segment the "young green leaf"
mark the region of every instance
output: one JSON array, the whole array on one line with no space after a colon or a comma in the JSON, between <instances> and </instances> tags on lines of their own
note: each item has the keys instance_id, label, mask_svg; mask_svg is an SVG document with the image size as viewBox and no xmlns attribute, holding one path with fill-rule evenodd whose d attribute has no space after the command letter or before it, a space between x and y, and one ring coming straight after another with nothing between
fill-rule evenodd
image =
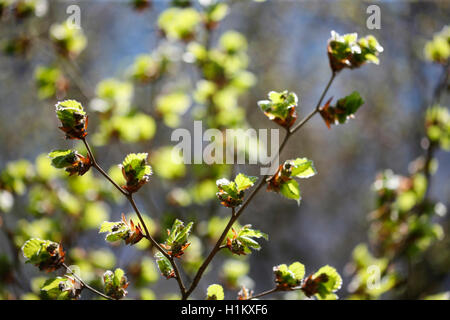
<instances>
[{"instance_id":1,"label":"young green leaf","mask_svg":"<svg viewBox=\"0 0 450 320\"><path fill-rule=\"evenodd\" d=\"M227 243L226 245L231 252L238 255L245 255L251 253L251 249L260 250L261 247L259 243L252 238L260 239L261 238L268 240L268 235L258 230L251 229L251 225L249 224L244 226L237 232L232 228L233 236L227 238Z\"/></svg>"},{"instance_id":2,"label":"young green leaf","mask_svg":"<svg viewBox=\"0 0 450 320\"><path fill-rule=\"evenodd\" d=\"M257 177L247 176L244 174L240 173L236 176L235 181L235 182L237 189L238 192L241 191L245 190L253 186L256 181L257 181Z\"/></svg>"},{"instance_id":3,"label":"young green leaf","mask_svg":"<svg viewBox=\"0 0 450 320\"><path fill-rule=\"evenodd\" d=\"M64 277L59 277L48 279L41 288L41 292L45 298L49 299L64 300L74 300L79 299L82 289L81 283L71 276L67 275Z\"/></svg>"},{"instance_id":4,"label":"young green leaf","mask_svg":"<svg viewBox=\"0 0 450 320\"><path fill-rule=\"evenodd\" d=\"M166 249L171 256L178 258L184 254L184 250L191 244L188 241L188 237L191 231L194 222L191 222L185 226L181 220L176 219L171 229L172 230L168 230L168 237L162 247Z\"/></svg>"}]
</instances>

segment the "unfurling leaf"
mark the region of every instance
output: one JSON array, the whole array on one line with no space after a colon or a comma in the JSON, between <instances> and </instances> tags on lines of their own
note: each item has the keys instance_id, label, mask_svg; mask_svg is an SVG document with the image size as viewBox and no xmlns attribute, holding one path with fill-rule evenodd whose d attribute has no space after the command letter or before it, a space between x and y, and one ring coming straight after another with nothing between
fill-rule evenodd
<instances>
[{"instance_id":1,"label":"unfurling leaf","mask_svg":"<svg viewBox=\"0 0 450 320\"><path fill-rule=\"evenodd\" d=\"M356 112L364 103L363 99L360 97L359 93L355 91L351 94L337 101L336 106L330 106L331 100L333 99L328 100L326 104L320 109L320 113L326 124L329 129L332 124L344 124L348 119L353 118Z\"/></svg>"},{"instance_id":2,"label":"unfurling leaf","mask_svg":"<svg viewBox=\"0 0 450 320\"><path fill-rule=\"evenodd\" d=\"M129 192L132 193L136 192L143 185L148 182L152 173L151 166L147 164L148 153L132 153L127 155L127 156L123 162L120 166L122 170L123 175L126 181L126 185L122 187Z\"/></svg>"},{"instance_id":3,"label":"unfurling leaf","mask_svg":"<svg viewBox=\"0 0 450 320\"><path fill-rule=\"evenodd\" d=\"M331 33L331 38L329 39L327 48L330 65L333 72L338 72L345 68L351 68L349 69L357 68L367 62L368 63L379 64L378 56L383 50L376 38L370 35L364 38L358 39L357 34L355 33L340 35L333 30Z\"/></svg>"},{"instance_id":4,"label":"unfurling leaf","mask_svg":"<svg viewBox=\"0 0 450 320\"><path fill-rule=\"evenodd\" d=\"M75 300L79 299L82 290L82 286L80 282L74 277L67 275L64 277L59 277L48 279L40 290L44 297L48 299L65 300Z\"/></svg>"},{"instance_id":5,"label":"unfurling leaf","mask_svg":"<svg viewBox=\"0 0 450 320\"><path fill-rule=\"evenodd\" d=\"M181 220L176 219L171 229L172 230L167 230L168 234L168 238L166 240L164 244L161 244L162 247L167 250L167 253L173 257L178 258L184 254L184 250L191 244L188 241L188 237L191 231L194 222L191 222L185 226Z\"/></svg>"},{"instance_id":6,"label":"unfurling leaf","mask_svg":"<svg viewBox=\"0 0 450 320\"><path fill-rule=\"evenodd\" d=\"M81 155L75 150L54 150L47 155L52 159L52 166L59 169L64 168L68 172L70 176L76 174L80 176L84 175L88 171L92 165L91 159L87 156L85 157Z\"/></svg>"},{"instance_id":7,"label":"unfurling leaf","mask_svg":"<svg viewBox=\"0 0 450 320\"><path fill-rule=\"evenodd\" d=\"M302 290L308 298L309 297L316 295L317 298L322 299L333 300L338 298L334 293L341 288L342 283L342 279L336 269L330 266L326 265L318 270L315 274L310 275L309 277L305 279L302 285Z\"/></svg>"},{"instance_id":8,"label":"unfurling leaf","mask_svg":"<svg viewBox=\"0 0 450 320\"><path fill-rule=\"evenodd\" d=\"M272 91L268 94L269 100L262 100L258 102L258 105L269 119L284 127L289 128L293 125L297 117L296 110L298 99L296 94L287 91L279 92Z\"/></svg>"},{"instance_id":9,"label":"unfurling leaf","mask_svg":"<svg viewBox=\"0 0 450 320\"><path fill-rule=\"evenodd\" d=\"M237 233L234 228L232 229L233 237L227 238L226 245L231 252L238 255L245 255L251 253L251 249L260 250L261 247L258 242L252 238L258 238L256 239L263 238L268 240L268 235L258 230L251 229L251 225L244 225Z\"/></svg>"},{"instance_id":10,"label":"unfurling leaf","mask_svg":"<svg viewBox=\"0 0 450 320\"><path fill-rule=\"evenodd\" d=\"M107 232L106 240L110 242L114 242L122 239L127 244L133 245L139 242L144 236L141 226L137 223L136 226L131 218L129 224L122 213L122 220L117 222L109 222L107 221L103 222L100 228L99 233L103 233Z\"/></svg>"},{"instance_id":11,"label":"unfurling leaf","mask_svg":"<svg viewBox=\"0 0 450 320\"><path fill-rule=\"evenodd\" d=\"M277 287L281 290L289 290L300 285L305 273L304 265L298 262L293 262L289 267L285 264L279 265L273 268L275 276L275 280Z\"/></svg>"},{"instance_id":12,"label":"unfurling leaf","mask_svg":"<svg viewBox=\"0 0 450 320\"><path fill-rule=\"evenodd\" d=\"M126 290L129 284L126 276L123 270L118 268L113 272L109 270L105 272L103 276L104 286L104 290L105 294L115 299L120 299L126 296L128 292Z\"/></svg>"},{"instance_id":13,"label":"unfurling leaf","mask_svg":"<svg viewBox=\"0 0 450 320\"><path fill-rule=\"evenodd\" d=\"M161 252L157 252L155 255L158 267L162 275L168 279L175 277L175 272L169 260Z\"/></svg>"},{"instance_id":14,"label":"unfurling leaf","mask_svg":"<svg viewBox=\"0 0 450 320\"><path fill-rule=\"evenodd\" d=\"M81 139L85 137L87 133L88 118L81 104L74 100L65 100L57 103L55 107L57 116L63 126L59 127L62 131L66 133L66 139Z\"/></svg>"},{"instance_id":15,"label":"unfurling leaf","mask_svg":"<svg viewBox=\"0 0 450 320\"><path fill-rule=\"evenodd\" d=\"M65 253L63 250L62 245L48 240L43 240L35 238L25 241L25 243L22 247L23 256L27 259L25 263L31 263L39 267L40 270L44 270L48 272L51 272L61 267L64 262L65 257Z\"/></svg>"},{"instance_id":16,"label":"unfurling leaf","mask_svg":"<svg viewBox=\"0 0 450 320\"><path fill-rule=\"evenodd\" d=\"M209 300L224 300L224 293L223 288L222 286L217 284L212 284L214 285L210 285L207 290L207 295L206 299Z\"/></svg>"},{"instance_id":17,"label":"unfurling leaf","mask_svg":"<svg viewBox=\"0 0 450 320\"><path fill-rule=\"evenodd\" d=\"M235 207L243 203L244 195L244 191L249 188L253 186L257 179L256 177L247 176L241 173L236 176L235 181L230 181L224 178L216 181L217 186L219 190L216 194L222 205L229 207Z\"/></svg>"}]
</instances>

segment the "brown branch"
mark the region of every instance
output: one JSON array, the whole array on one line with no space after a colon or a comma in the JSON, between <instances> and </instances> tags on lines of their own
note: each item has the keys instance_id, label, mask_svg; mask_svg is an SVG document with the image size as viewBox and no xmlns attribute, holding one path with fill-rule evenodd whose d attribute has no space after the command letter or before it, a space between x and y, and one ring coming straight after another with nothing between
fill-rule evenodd
<instances>
[{"instance_id":1,"label":"brown branch","mask_svg":"<svg viewBox=\"0 0 450 320\"><path fill-rule=\"evenodd\" d=\"M209 264L220 249L223 248L222 244L230 229L243 212L248 205L262 187L266 181L267 176L263 176L249 197L235 213L235 208L232 208L232 214L228 223L217 242L197 272L191 285L186 292L185 298L187 299L189 296L197 286L202 276ZM321 104L326 94L337 74L333 72L314 110L302 120L300 122L293 130L287 130L283 141L279 148L276 159L279 156L287 143L290 137L312 118L320 109Z\"/></svg>"}]
</instances>

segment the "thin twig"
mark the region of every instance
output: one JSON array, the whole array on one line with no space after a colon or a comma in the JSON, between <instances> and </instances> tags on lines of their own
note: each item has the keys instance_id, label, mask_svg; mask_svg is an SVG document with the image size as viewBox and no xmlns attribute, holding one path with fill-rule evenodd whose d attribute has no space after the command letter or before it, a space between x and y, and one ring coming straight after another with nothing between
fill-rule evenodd
<instances>
[{"instance_id":1,"label":"thin twig","mask_svg":"<svg viewBox=\"0 0 450 320\"><path fill-rule=\"evenodd\" d=\"M298 130L313 117L316 113L320 111L320 109L322 102L332 83L337 75L337 73L333 72L330 79L321 96L314 110L294 127L294 128L290 130L290 133L294 133Z\"/></svg>"},{"instance_id":2,"label":"thin twig","mask_svg":"<svg viewBox=\"0 0 450 320\"><path fill-rule=\"evenodd\" d=\"M75 273L64 263L62 263L62 265L66 270L66 271L74 276L81 284L81 285L89 290L94 293L101 296L102 297L109 300L117 300L95 289L87 284Z\"/></svg>"}]
</instances>

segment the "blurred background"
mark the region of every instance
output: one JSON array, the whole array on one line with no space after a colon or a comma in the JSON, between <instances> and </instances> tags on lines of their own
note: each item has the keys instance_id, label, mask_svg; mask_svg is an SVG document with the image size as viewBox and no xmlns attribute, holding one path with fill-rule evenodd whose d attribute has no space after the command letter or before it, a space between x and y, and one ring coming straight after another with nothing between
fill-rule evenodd
<instances>
[{"instance_id":1,"label":"blurred background","mask_svg":"<svg viewBox=\"0 0 450 320\"><path fill-rule=\"evenodd\" d=\"M0 171L4 180L14 181L9 189L3 185L0 248L3 269L0 296L4 299L38 298L40 285L48 275L25 263L17 249L32 236L61 242L68 253L67 263L80 266L82 275L95 286L104 269L124 268L131 283L129 290L131 298L176 298L176 282L161 277L143 243L135 247L107 244L97 230L102 220L118 221L122 212L131 214L131 206L94 171L73 179L49 166L50 161L45 155L53 149L74 147L84 153L82 146L64 138L54 113L55 101L69 98L80 101L89 114L89 136L99 163L120 181L116 166L130 152L148 152L155 174L136 196L138 204L149 218L152 231L161 240L175 217L196 223L191 247L186 252L186 279L192 279L192 272L210 248L229 212L215 197L215 178L234 176L238 171L259 176L259 166L211 167L204 165L173 165L167 160L171 134L175 128L192 129L194 119L205 120L204 127L233 127L278 128L259 109L256 101L265 99L269 91L293 90L299 97L298 115L301 119L313 109L330 76L326 45L331 29L341 34L355 32L360 36L373 34L384 48L379 65L369 64L358 69L341 71L326 96L337 99L358 90L365 102L352 121L329 129L318 115L292 138L281 156L282 160L300 156L312 159L318 172L317 176L299 181L303 199L300 205L275 193L260 192L239 221L241 225L249 223L268 234L270 241L261 240L262 249L244 257L235 257L225 252L219 254L192 297L202 299L209 283L225 283L227 298L234 299L241 283L257 292L273 288L273 265L298 261L305 265L307 275L325 264L333 265L343 277L343 288L337 293L342 299L350 295L348 287L353 275L346 273L355 245L368 242L369 215L375 208L374 180L378 172L388 168L401 175L407 175L410 162L425 153L420 144L424 134L424 113L442 76L442 66L425 60L423 47L450 21L449 1L376 1L381 10L381 30L368 30L366 26L368 1L228 1L228 13L214 27L204 28L182 39L157 20L170 5L170 1L153 1L149 7L137 9L128 1L51 1L45 13L22 18L4 12L0 24L0 38L5 51L0 57ZM213 103L201 99L205 92L200 80L209 76L194 62L197 58L194 43L219 49L222 35L231 30L239 31L246 39L246 50L240 42L243 57L236 63L245 73L239 75L240 84ZM419 271L407 275L421 282L415 298L450 290L449 219L445 216L438 219L445 232L444 238L429 247L419 260ZM78 5L81 13L81 27L87 42L83 51L61 54L52 42L50 27L67 19L66 8L72 4ZM448 205L450 193L450 164L448 152L438 151L435 156L439 164L438 174L434 175L429 197ZM159 70L144 77L135 58L144 54L152 56L147 63ZM211 118L211 104L219 105L222 119ZM38 74L38 67L54 68L52 75ZM448 106L448 95L443 94L440 103ZM195 2L191 5L201 13L202 4ZM383 298L398 298L395 293L387 292ZM270 297L280 299L288 296L280 293Z\"/></svg>"}]
</instances>

